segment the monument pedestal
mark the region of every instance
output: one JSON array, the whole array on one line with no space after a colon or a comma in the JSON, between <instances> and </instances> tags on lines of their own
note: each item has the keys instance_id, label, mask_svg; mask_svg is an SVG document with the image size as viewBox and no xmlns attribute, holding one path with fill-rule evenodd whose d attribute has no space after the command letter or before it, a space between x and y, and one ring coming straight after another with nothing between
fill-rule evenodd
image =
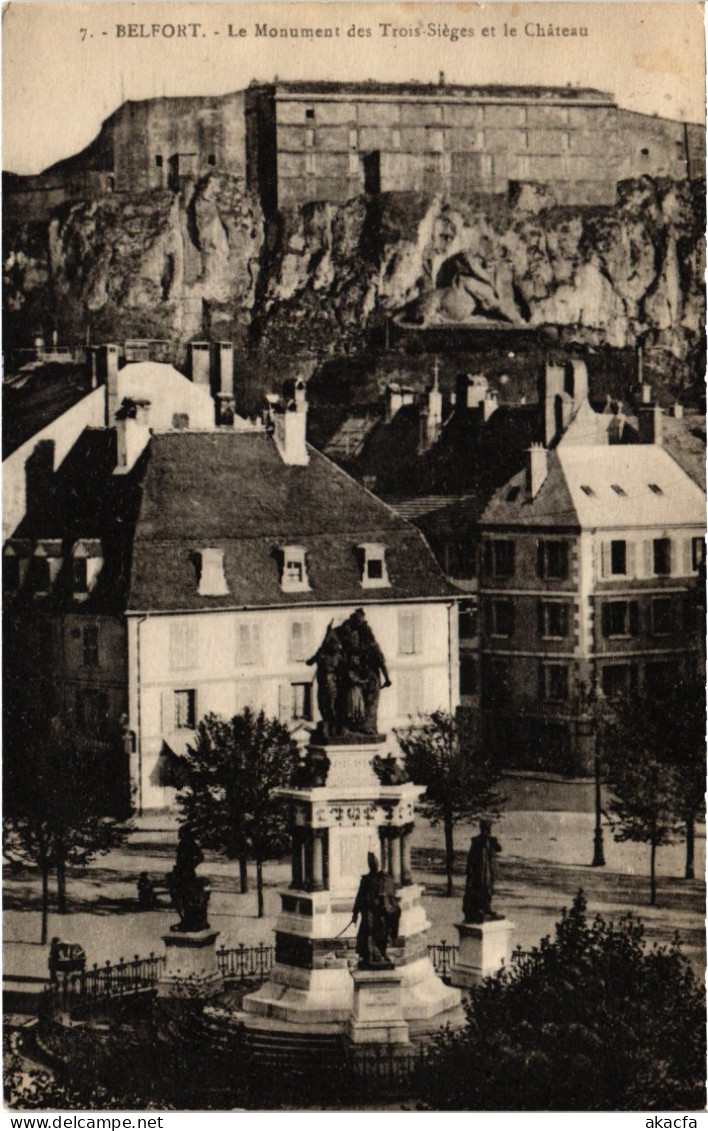
<instances>
[{"instance_id":1,"label":"monument pedestal","mask_svg":"<svg viewBox=\"0 0 708 1131\"><path fill-rule=\"evenodd\" d=\"M403 1014L401 989L402 977L395 969L352 970L354 986L353 1006L347 1029L348 1040L354 1045L409 1045L409 1029Z\"/></svg>"},{"instance_id":2,"label":"monument pedestal","mask_svg":"<svg viewBox=\"0 0 708 1131\"><path fill-rule=\"evenodd\" d=\"M497 972L504 962L508 962L511 954L511 936L516 924L506 918L490 920L478 924L464 922L456 925L459 936L459 948L457 960L450 973L451 984L456 987L469 988L479 984L484 978Z\"/></svg>"},{"instance_id":3,"label":"monument pedestal","mask_svg":"<svg viewBox=\"0 0 708 1131\"><path fill-rule=\"evenodd\" d=\"M220 932L210 929L197 932L171 932L162 936L166 949L166 962L165 969L158 983L158 998L199 999L209 998L223 991L223 978L218 967L215 943Z\"/></svg>"}]
</instances>

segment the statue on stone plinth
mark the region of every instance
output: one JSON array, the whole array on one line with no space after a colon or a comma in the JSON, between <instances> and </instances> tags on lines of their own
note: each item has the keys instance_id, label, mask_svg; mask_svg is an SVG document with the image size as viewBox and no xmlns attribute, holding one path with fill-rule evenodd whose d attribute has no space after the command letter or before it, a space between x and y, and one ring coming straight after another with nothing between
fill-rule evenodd
<instances>
[{"instance_id":1,"label":"statue on stone plinth","mask_svg":"<svg viewBox=\"0 0 708 1131\"><path fill-rule=\"evenodd\" d=\"M196 875L196 868L204 859L203 854L189 826L185 825L180 827L174 867L166 876L166 883L172 902L180 917L180 922L169 929L174 932L197 932L209 929L207 911L210 894L206 879Z\"/></svg>"},{"instance_id":2,"label":"statue on stone plinth","mask_svg":"<svg viewBox=\"0 0 708 1131\"><path fill-rule=\"evenodd\" d=\"M480 823L480 832L478 836L471 839L466 871L466 886L463 901L463 914L465 923L481 923L502 918L491 911L491 907L496 877L496 855L501 852L501 847L497 839L491 835L492 821L482 819Z\"/></svg>"},{"instance_id":3,"label":"statue on stone plinth","mask_svg":"<svg viewBox=\"0 0 708 1131\"><path fill-rule=\"evenodd\" d=\"M374 853L368 853L369 873L362 875L352 914L352 923L356 923L360 915L361 919L356 941L356 950L360 960L360 969L392 968L392 964L386 957L388 945L397 938L400 918L400 908L393 879L379 869L379 863Z\"/></svg>"},{"instance_id":4,"label":"statue on stone plinth","mask_svg":"<svg viewBox=\"0 0 708 1131\"><path fill-rule=\"evenodd\" d=\"M335 629L330 621L323 641L316 653L306 661L310 665L316 665L317 700L322 720L321 731L323 739L330 739L347 734L377 735L377 715L380 689L391 685L383 654L366 620L364 609L358 608L343 624Z\"/></svg>"}]
</instances>

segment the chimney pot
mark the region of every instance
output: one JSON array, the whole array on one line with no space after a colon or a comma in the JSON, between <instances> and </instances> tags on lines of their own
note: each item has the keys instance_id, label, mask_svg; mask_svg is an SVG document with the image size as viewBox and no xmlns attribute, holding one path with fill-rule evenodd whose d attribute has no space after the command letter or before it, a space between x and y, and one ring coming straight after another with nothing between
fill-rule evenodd
<instances>
[{"instance_id":1,"label":"chimney pot","mask_svg":"<svg viewBox=\"0 0 708 1131\"><path fill-rule=\"evenodd\" d=\"M527 451L526 482L526 491L527 497L530 501L536 497L548 474L548 450L541 444L533 443Z\"/></svg>"}]
</instances>

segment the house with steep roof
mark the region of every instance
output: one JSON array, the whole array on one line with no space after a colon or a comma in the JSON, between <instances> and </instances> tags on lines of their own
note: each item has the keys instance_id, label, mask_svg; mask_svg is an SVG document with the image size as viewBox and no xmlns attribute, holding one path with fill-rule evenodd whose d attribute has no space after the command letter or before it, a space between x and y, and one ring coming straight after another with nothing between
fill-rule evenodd
<instances>
[{"instance_id":1,"label":"house with steep roof","mask_svg":"<svg viewBox=\"0 0 708 1131\"><path fill-rule=\"evenodd\" d=\"M34 672L41 669L46 711L61 716L93 742L120 723L125 743L125 770L139 811L171 807L179 762L200 718L212 711L229 717L249 704L281 719L304 742L318 720L311 659L331 622L340 623L361 606L387 660L391 686L381 691L378 725L385 731L423 710L456 709L458 690L455 596L419 531L307 444L304 387L298 387L288 405L271 401L264 427L150 428L144 403L125 400L110 428L85 429L4 547L10 666L7 687L20 696L23 685L33 696ZM32 639L19 657L11 641Z\"/></svg>"},{"instance_id":2,"label":"house with steep roof","mask_svg":"<svg viewBox=\"0 0 708 1131\"><path fill-rule=\"evenodd\" d=\"M527 465L492 496L481 517L480 631L481 701L485 734L507 759L522 765L580 774L592 770L593 736L587 708L592 696L614 698L670 685L704 665L697 597L698 584L704 582L705 493L662 445L660 427L653 443L587 444L561 441L553 451L534 443L527 453Z\"/></svg>"}]
</instances>

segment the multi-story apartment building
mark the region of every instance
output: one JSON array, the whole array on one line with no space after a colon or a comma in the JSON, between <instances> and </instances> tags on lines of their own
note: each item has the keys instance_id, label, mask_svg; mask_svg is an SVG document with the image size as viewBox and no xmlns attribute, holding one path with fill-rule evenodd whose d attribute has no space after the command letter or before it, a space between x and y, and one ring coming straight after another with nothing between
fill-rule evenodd
<instances>
[{"instance_id":1,"label":"multi-story apartment building","mask_svg":"<svg viewBox=\"0 0 708 1131\"><path fill-rule=\"evenodd\" d=\"M481 577L480 581L482 702L486 732L510 762L581 772L589 770L594 743L587 707L592 696L618 697L643 687L649 690L680 679L687 669L703 663L695 592L704 557L705 494L661 445L658 427L654 444L619 445L563 442L550 452L541 443L530 447L526 468L495 493L481 517Z\"/></svg>"},{"instance_id":2,"label":"multi-story apartment building","mask_svg":"<svg viewBox=\"0 0 708 1131\"><path fill-rule=\"evenodd\" d=\"M422 711L456 708L458 691L455 595L419 532L305 443L307 405L301 387L287 406L274 405L266 428L237 424L194 429L181 417L171 427L151 428L151 404L125 400L109 427L84 429L5 545L6 647L6 696L27 712L62 717L88 744L104 742L120 728L124 743L123 775L138 809L163 809L172 804L178 763L201 717L212 711L229 717L248 704L280 717L304 741L318 720L311 659L332 620L337 625L361 606L387 660L391 686L381 691L378 725L386 731Z\"/></svg>"}]
</instances>

